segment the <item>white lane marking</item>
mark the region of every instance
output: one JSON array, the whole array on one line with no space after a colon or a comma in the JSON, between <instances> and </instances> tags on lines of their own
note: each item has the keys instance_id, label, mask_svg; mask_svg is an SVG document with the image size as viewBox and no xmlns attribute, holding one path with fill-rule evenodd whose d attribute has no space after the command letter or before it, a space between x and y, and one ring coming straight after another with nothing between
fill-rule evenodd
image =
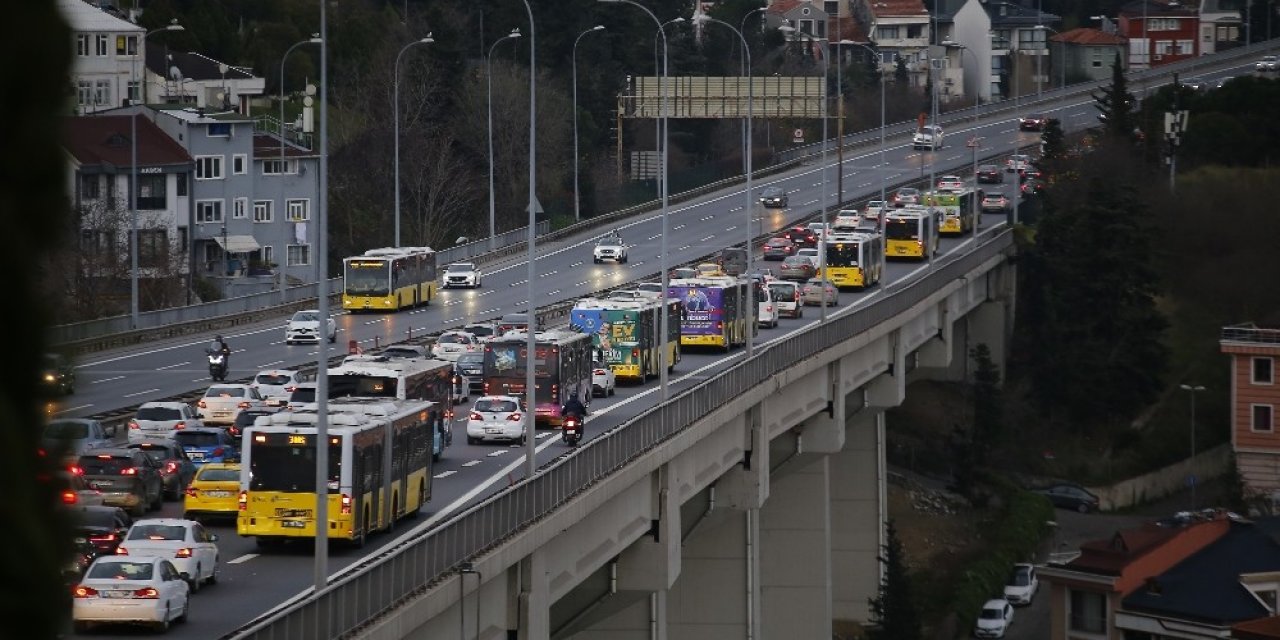
<instances>
[{"instance_id":1,"label":"white lane marking","mask_svg":"<svg viewBox=\"0 0 1280 640\"><path fill-rule=\"evenodd\" d=\"M584 264L584 261L579 261L569 264L570 268L575 268Z\"/></svg>"},{"instance_id":2,"label":"white lane marking","mask_svg":"<svg viewBox=\"0 0 1280 640\"><path fill-rule=\"evenodd\" d=\"M189 365L191 361L186 361L179 363L165 366L161 367L156 367L156 370L165 370L179 367Z\"/></svg>"},{"instance_id":3,"label":"white lane marking","mask_svg":"<svg viewBox=\"0 0 1280 640\"><path fill-rule=\"evenodd\" d=\"M715 235L711 235L700 239L700 242L705 242L715 238Z\"/></svg>"},{"instance_id":4,"label":"white lane marking","mask_svg":"<svg viewBox=\"0 0 1280 640\"><path fill-rule=\"evenodd\" d=\"M449 470L440 473L433 476L434 479L440 479L448 477L457 473L457 470Z\"/></svg>"},{"instance_id":5,"label":"white lane marking","mask_svg":"<svg viewBox=\"0 0 1280 640\"><path fill-rule=\"evenodd\" d=\"M86 404L68 408L55 412L51 415L58 415L69 412L94 406L91 402L90 404Z\"/></svg>"},{"instance_id":6,"label":"white lane marking","mask_svg":"<svg viewBox=\"0 0 1280 640\"><path fill-rule=\"evenodd\" d=\"M578 287L579 287L587 285L590 282L586 281L582 282L577 283L573 286Z\"/></svg>"},{"instance_id":7,"label":"white lane marking","mask_svg":"<svg viewBox=\"0 0 1280 640\"><path fill-rule=\"evenodd\" d=\"M725 230L726 232L735 230L738 227L735 225L733 226L727 227Z\"/></svg>"},{"instance_id":8,"label":"white lane marking","mask_svg":"<svg viewBox=\"0 0 1280 640\"><path fill-rule=\"evenodd\" d=\"M278 360L259 365L260 368L268 368L280 364L284 362L283 360Z\"/></svg>"},{"instance_id":9,"label":"white lane marking","mask_svg":"<svg viewBox=\"0 0 1280 640\"><path fill-rule=\"evenodd\" d=\"M504 455L509 451L507 450L496 450L485 455L488 457L495 457L499 456Z\"/></svg>"},{"instance_id":10,"label":"white lane marking","mask_svg":"<svg viewBox=\"0 0 1280 640\"><path fill-rule=\"evenodd\" d=\"M142 395L159 391L158 387L146 390L137 392L129 394L124 394L123 397L134 397Z\"/></svg>"},{"instance_id":11,"label":"white lane marking","mask_svg":"<svg viewBox=\"0 0 1280 640\"><path fill-rule=\"evenodd\" d=\"M253 553L249 553L228 561L227 564L238 564L246 562L250 560L259 556L259 554Z\"/></svg>"},{"instance_id":12,"label":"white lane marking","mask_svg":"<svg viewBox=\"0 0 1280 640\"><path fill-rule=\"evenodd\" d=\"M192 379L192 382L204 382L206 379L202 377L203 378Z\"/></svg>"},{"instance_id":13,"label":"white lane marking","mask_svg":"<svg viewBox=\"0 0 1280 640\"><path fill-rule=\"evenodd\" d=\"M653 240L657 239L661 237L661 234L657 235L655 235L648 238L648 240Z\"/></svg>"},{"instance_id":14,"label":"white lane marking","mask_svg":"<svg viewBox=\"0 0 1280 640\"><path fill-rule=\"evenodd\" d=\"M690 245L685 245L678 248L677 247L677 251L684 251L690 248Z\"/></svg>"},{"instance_id":15,"label":"white lane marking","mask_svg":"<svg viewBox=\"0 0 1280 640\"><path fill-rule=\"evenodd\" d=\"M118 380L125 378L125 376L113 376L115 377L104 378L99 380L91 381L90 384L96 384Z\"/></svg>"},{"instance_id":16,"label":"white lane marking","mask_svg":"<svg viewBox=\"0 0 1280 640\"><path fill-rule=\"evenodd\" d=\"M559 289L551 291L547 293L547 295L552 296L559 294L562 291Z\"/></svg>"},{"instance_id":17,"label":"white lane marking","mask_svg":"<svg viewBox=\"0 0 1280 640\"><path fill-rule=\"evenodd\" d=\"M477 465L481 463L483 461L479 460L472 460L460 465L463 467L469 467Z\"/></svg>"}]
</instances>

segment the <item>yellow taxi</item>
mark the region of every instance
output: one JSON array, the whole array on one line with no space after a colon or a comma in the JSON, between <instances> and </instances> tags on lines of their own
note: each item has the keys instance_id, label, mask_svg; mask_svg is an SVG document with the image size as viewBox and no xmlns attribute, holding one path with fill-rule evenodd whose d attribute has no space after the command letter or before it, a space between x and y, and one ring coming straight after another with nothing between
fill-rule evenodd
<instances>
[{"instance_id":1,"label":"yellow taxi","mask_svg":"<svg viewBox=\"0 0 1280 640\"><path fill-rule=\"evenodd\" d=\"M186 489L183 506L184 518L193 519L216 517L224 517L235 518L238 512L238 494L240 486L240 465L236 463L207 463L200 468Z\"/></svg>"}]
</instances>

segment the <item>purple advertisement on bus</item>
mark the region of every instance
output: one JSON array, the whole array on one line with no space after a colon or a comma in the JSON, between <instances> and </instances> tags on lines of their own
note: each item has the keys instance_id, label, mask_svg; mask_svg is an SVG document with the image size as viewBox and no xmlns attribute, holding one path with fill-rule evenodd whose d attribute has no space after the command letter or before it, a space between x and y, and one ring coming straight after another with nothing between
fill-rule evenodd
<instances>
[{"instance_id":1,"label":"purple advertisement on bus","mask_svg":"<svg viewBox=\"0 0 1280 640\"><path fill-rule=\"evenodd\" d=\"M669 290L669 297L677 298L683 303L685 315L681 323L681 334L686 335L718 335L722 334L723 309L722 289L714 287L680 286L671 286Z\"/></svg>"}]
</instances>

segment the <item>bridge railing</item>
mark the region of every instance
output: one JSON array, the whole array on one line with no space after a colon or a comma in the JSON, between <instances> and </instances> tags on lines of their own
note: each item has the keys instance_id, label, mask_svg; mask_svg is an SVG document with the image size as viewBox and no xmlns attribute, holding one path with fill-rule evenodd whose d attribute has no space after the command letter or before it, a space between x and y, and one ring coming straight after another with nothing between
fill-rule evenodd
<instances>
[{"instance_id":1,"label":"bridge railing","mask_svg":"<svg viewBox=\"0 0 1280 640\"><path fill-rule=\"evenodd\" d=\"M971 251L949 261L939 261L928 275L895 289L875 303L760 349L754 357L740 361L716 376L603 433L576 450L547 464L534 476L497 493L453 517L418 538L364 560L360 566L321 590L240 629L226 637L260 640L287 640L343 636L390 610L456 570L464 561L492 548L543 517L581 491L602 480L720 406L720 399L744 395L768 378L825 349L910 309L944 284L965 275L988 260L1011 249L1013 232L1003 228L982 238Z\"/></svg>"}]
</instances>

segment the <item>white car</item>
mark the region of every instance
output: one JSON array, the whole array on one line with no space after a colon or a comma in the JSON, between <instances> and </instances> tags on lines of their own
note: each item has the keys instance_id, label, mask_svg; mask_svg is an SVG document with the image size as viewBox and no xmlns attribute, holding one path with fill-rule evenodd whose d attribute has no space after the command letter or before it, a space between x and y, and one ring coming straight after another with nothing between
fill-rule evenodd
<instances>
[{"instance_id":1,"label":"white car","mask_svg":"<svg viewBox=\"0 0 1280 640\"><path fill-rule=\"evenodd\" d=\"M521 399L511 396L495 395L481 397L474 404L467 421L467 439L469 444L477 444L483 441L505 440L523 443L525 439L525 432L530 413L523 410Z\"/></svg>"},{"instance_id":2,"label":"white car","mask_svg":"<svg viewBox=\"0 0 1280 640\"><path fill-rule=\"evenodd\" d=\"M1262 72L1275 71L1280 70L1280 58L1275 55L1264 55L1255 65L1255 71Z\"/></svg>"},{"instance_id":3,"label":"white car","mask_svg":"<svg viewBox=\"0 0 1280 640\"><path fill-rule=\"evenodd\" d=\"M443 288L453 288L457 287L478 288L482 286L482 279L480 271L475 264L467 262L448 264L445 269L442 281Z\"/></svg>"},{"instance_id":4,"label":"white car","mask_svg":"<svg viewBox=\"0 0 1280 640\"><path fill-rule=\"evenodd\" d=\"M912 142L913 149L924 149L935 150L942 147L944 135L942 128L936 125L926 125L922 127L913 135Z\"/></svg>"},{"instance_id":5,"label":"white car","mask_svg":"<svg viewBox=\"0 0 1280 640\"><path fill-rule=\"evenodd\" d=\"M1038 590L1038 578L1034 565L1027 563L1019 563L1014 565L1013 570L1004 588L1004 595L1007 601L1014 605L1030 605Z\"/></svg>"},{"instance_id":6,"label":"white car","mask_svg":"<svg viewBox=\"0 0 1280 640\"><path fill-rule=\"evenodd\" d=\"M209 387L204 395L197 403L198 413L205 424L234 424L237 415L244 410L265 411L269 406L254 386L244 384L216 384Z\"/></svg>"},{"instance_id":7,"label":"white car","mask_svg":"<svg viewBox=\"0 0 1280 640\"><path fill-rule=\"evenodd\" d=\"M1013 619L1014 614L1012 605L1005 599L993 599L987 601L983 606L975 623L974 636L978 638L1004 638L1007 630Z\"/></svg>"},{"instance_id":8,"label":"white car","mask_svg":"<svg viewBox=\"0 0 1280 640\"><path fill-rule=\"evenodd\" d=\"M498 335L497 324L490 322L479 322L465 325L462 329L463 332L469 333L476 337L482 344L488 342Z\"/></svg>"},{"instance_id":9,"label":"white car","mask_svg":"<svg viewBox=\"0 0 1280 640\"><path fill-rule=\"evenodd\" d=\"M1027 169L1031 162L1030 156L1023 154L1015 154L1010 156L1006 162L1006 172L1021 172Z\"/></svg>"},{"instance_id":10,"label":"white car","mask_svg":"<svg viewBox=\"0 0 1280 640\"><path fill-rule=\"evenodd\" d=\"M321 330L321 319L318 310L302 310L296 312L289 321L286 328L285 344L289 345L302 342L319 343L322 334L329 343L334 343L336 339L336 324L332 317L327 318L325 329Z\"/></svg>"},{"instance_id":11,"label":"white car","mask_svg":"<svg viewBox=\"0 0 1280 640\"><path fill-rule=\"evenodd\" d=\"M756 288L756 296L758 304L757 319L758 326L762 327L771 328L777 327L779 322L779 315L778 310L774 303L766 282L752 283Z\"/></svg>"},{"instance_id":12,"label":"white car","mask_svg":"<svg viewBox=\"0 0 1280 640\"><path fill-rule=\"evenodd\" d=\"M858 227L862 217L861 213L855 209L849 210L840 210L831 225L833 230L846 229L852 229Z\"/></svg>"},{"instance_id":13,"label":"white car","mask_svg":"<svg viewBox=\"0 0 1280 640\"><path fill-rule=\"evenodd\" d=\"M964 181L961 177L953 175L939 177L937 184L937 190L956 191L964 188Z\"/></svg>"},{"instance_id":14,"label":"white car","mask_svg":"<svg viewBox=\"0 0 1280 640\"><path fill-rule=\"evenodd\" d=\"M592 391L594 396L599 397L613 396L616 391L616 375L608 365L598 360L594 360L592 366Z\"/></svg>"},{"instance_id":15,"label":"white car","mask_svg":"<svg viewBox=\"0 0 1280 640\"><path fill-rule=\"evenodd\" d=\"M475 352L482 352L483 347L479 340L472 334L461 331L446 331L439 336L431 350L432 357L442 360L454 362L464 353Z\"/></svg>"},{"instance_id":16,"label":"white car","mask_svg":"<svg viewBox=\"0 0 1280 640\"><path fill-rule=\"evenodd\" d=\"M779 316L785 316L795 318L803 317L803 305L801 301L800 289L798 283L788 281L776 280L768 283L769 291Z\"/></svg>"},{"instance_id":17,"label":"white car","mask_svg":"<svg viewBox=\"0 0 1280 640\"><path fill-rule=\"evenodd\" d=\"M141 405L134 417L128 424L128 443L136 443L157 440L171 440L175 430L203 426L203 422L189 404L178 402L149 402Z\"/></svg>"},{"instance_id":18,"label":"white car","mask_svg":"<svg viewBox=\"0 0 1280 640\"><path fill-rule=\"evenodd\" d=\"M136 557L113 555L104 555L94 560L79 583L73 589L73 625L76 633L88 632L94 625L106 623L143 624L161 631L166 630L172 622L186 622L189 600L189 585L170 561L159 557Z\"/></svg>"},{"instance_id":19,"label":"white car","mask_svg":"<svg viewBox=\"0 0 1280 640\"><path fill-rule=\"evenodd\" d=\"M597 242L593 250L593 262L597 264L601 263L607 260L612 260L620 264L625 264L628 260L626 247L619 235L610 235L602 238Z\"/></svg>"},{"instance_id":20,"label":"white car","mask_svg":"<svg viewBox=\"0 0 1280 640\"><path fill-rule=\"evenodd\" d=\"M287 404L289 395L299 383L314 381L314 374L305 374L296 370L284 369L260 370L255 376L250 386L254 387L269 407L279 407Z\"/></svg>"},{"instance_id":21,"label":"white car","mask_svg":"<svg viewBox=\"0 0 1280 640\"><path fill-rule=\"evenodd\" d=\"M118 556L150 556L168 559L187 581L192 592L197 592L202 584L215 584L218 578L219 554L216 535L210 533L198 521L176 518L156 518L135 520L116 552Z\"/></svg>"},{"instance_id":22,"label":"white car","mask_svg":"<svg viewBox=\"0 0 1280 640\"><path fill-rule=\"evenodd\" d=\"M828 230L828 225L821 222L810 222L806 228L813 233L818 242L822 242Z\"/></svg>"}]
</instances>

